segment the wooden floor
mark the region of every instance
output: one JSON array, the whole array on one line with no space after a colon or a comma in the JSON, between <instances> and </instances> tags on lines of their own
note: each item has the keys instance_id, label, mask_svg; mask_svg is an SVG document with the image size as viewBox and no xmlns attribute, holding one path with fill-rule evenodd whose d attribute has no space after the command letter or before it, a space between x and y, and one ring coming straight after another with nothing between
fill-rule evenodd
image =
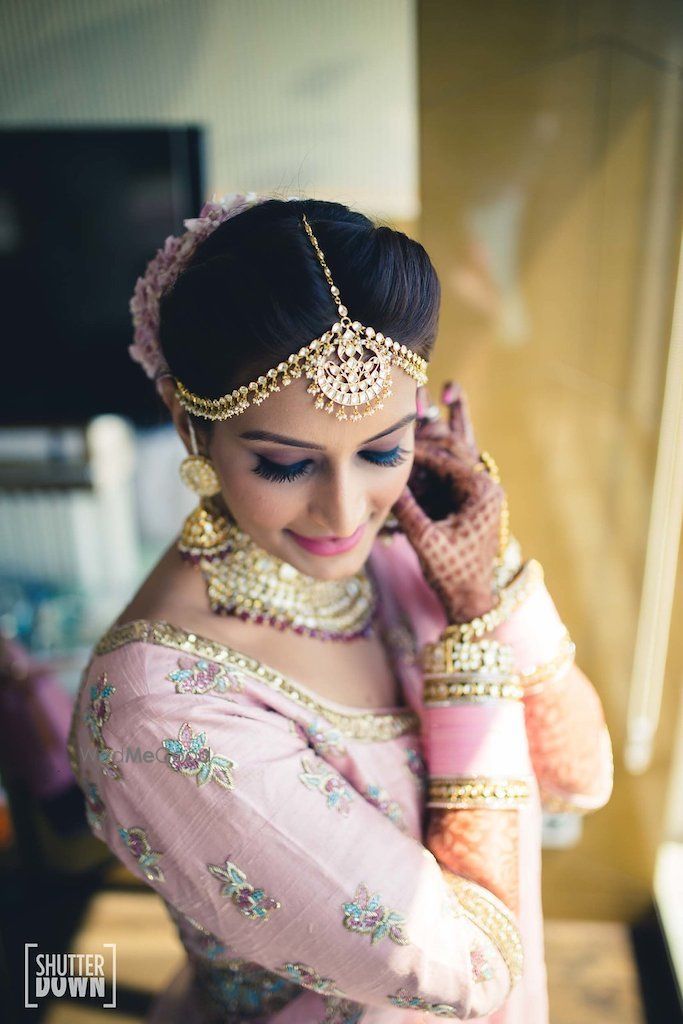
<instances>
[{"instance_id":1,"label":"wooden floor","mask_svg":"<svg viewBox=\"0 0 683 1024\"><path fill-rule=\"evenodd\" d=\"M627 930L619 922L546 921L546 946L551 1014L551 1024L645 1024L637 988L638 983ZM160 990L184 961L184 954L163 905L155 896L147 892L106 891L94 896L71 951L91 951L104 942L117 942L117 970L119 993L150 993ZM139 1013L128 1012L131 1003L125 998L119 1000L119 1010L96 1011L73 1002L56 1006L44 1018L47 1024L103 1024L114 1021L118 1024L139 1024L144 1018L144 1010Z\"/></svg>"}]
</instances>

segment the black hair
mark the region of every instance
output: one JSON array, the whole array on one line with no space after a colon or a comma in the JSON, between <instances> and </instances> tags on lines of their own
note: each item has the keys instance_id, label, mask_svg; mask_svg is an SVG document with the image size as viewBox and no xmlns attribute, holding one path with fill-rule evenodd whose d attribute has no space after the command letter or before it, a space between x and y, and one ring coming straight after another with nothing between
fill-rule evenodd
<instances>
[{"instance_id":1,"label":"black hair","mask_svg":"<svg viewBox=\"0 0 683 1024\"><path fill-rule=\"evenodd\" d=\"M190 391L214 399L259 376L323 333L339 318L320 261L300 218L305 213L352 320L358 320L428 358L437 334L440 302L439 278L423 246L403 233L385 225L377 226L366 216L339 203L311 199L295 200L267 199L221 224L200 244L170 290L160 300L160 344L171 371ZM194 424L210 433L211 422L193 417Z\"/></svg>"}]
</instances>

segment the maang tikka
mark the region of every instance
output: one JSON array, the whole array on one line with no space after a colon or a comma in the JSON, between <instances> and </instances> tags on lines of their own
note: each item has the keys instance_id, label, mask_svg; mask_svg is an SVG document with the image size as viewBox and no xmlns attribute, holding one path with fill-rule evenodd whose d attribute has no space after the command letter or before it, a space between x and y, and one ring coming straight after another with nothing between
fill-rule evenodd
<instances>
[{"instance_id":1,"label":"maang tikka","mask_svg":"<svg viewBox=\"0 0 683 1024\"><path fill-rule=\"evenodd\" d=\"M193 393L176 377L176 395L185 409L196 416L212 420L223 420L239 414L252 404L258 404L303 374L310 380L307 392L315 396L315 407L336 415L337 419L356 421L383 408L383 399L391 395L391 366L397 365L423 386L427 381L427 362L410 348L357 321L351 321L318 242L305 215L302 222L321 264L340 318L320 337L315 339L253 381L217 398L206 398Z\"/></svg>"}]
</instances>

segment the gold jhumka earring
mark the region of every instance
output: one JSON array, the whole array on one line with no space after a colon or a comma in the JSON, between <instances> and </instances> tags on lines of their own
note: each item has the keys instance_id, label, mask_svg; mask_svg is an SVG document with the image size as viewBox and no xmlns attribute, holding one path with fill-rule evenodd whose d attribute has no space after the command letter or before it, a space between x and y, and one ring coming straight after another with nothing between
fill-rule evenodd
<instances>
[{"instance_id":1,"label":"gold jhumka earring","mask_svg":"<svg viewBox=\"0 0 683 1024\"><path fill-rule=\"evenodd\" d=\"M184 484L201 497L196 509L185 519L177 546L184 558L196 563L201 559L214 559L223 557L228 550L229 542L228 521L219 508L214 498L220 491L220 483L211 459L199 453L194 427L190 418L189 426L192 448L192 453L185 458L179 468L179 475Z\"/></svg>"}]
</instances>

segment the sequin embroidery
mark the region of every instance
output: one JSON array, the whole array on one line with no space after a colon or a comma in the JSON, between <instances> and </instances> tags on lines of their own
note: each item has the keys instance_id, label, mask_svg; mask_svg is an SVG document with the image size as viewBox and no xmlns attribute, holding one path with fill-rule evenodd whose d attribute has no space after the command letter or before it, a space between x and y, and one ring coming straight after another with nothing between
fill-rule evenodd
<instances>
[{"instance_id":1,"label":"sequin embroidery","mask_svg":"<svg viewBox=\"0 0 683 1024\"><path fill-rule=\"evenodd\" d=\"M125 828L119 825L118 833L129 850L138 863L145 876L151 881L164 882L165 878L162 870L159 865L159 861L163 854L157 851L152 850L146 832L141 828L137 827Z\"/></svg>"},{"instance_id":2,"label":"sequin embroidery","mask_svg":"<svg viewBox=\"0 0 683 1024\"><path fill-rule=\"evenodd\" d=\"M411 995L406 988L399 988L395 994L388 996L389 1001L398 1007L409 1009L417 1009L425 1011L439 1017L457 1017L463 1020L467 1011L464 1003L437 1003L431 1002L418 995Z\"/></svg>"},{"instance_id":3,"label":"sequin embroidery","mask_svg":"<svg viewBox=\"0 0 683 1024\"><path fill-rule=\"evenodd\" d=\"M206 734L202 732L195 735L189 723L185 723L179 728L178 739L163 739L162 744L167 753L167 764L175 771L187 776L195 776L198 786L203 785L212 780L227 789L233 789L232 769L238 766L236 762L222 755L213 755L211 749L206 743Z\"/></svg>"},{"instance_id":4,"label":"sequin embroidery","mask_svg":"<svg viewBox=\"0 0 683 1024\"><path fill-rule=\"evenodd\" d=\"M85 721L97 750L102 772L105 776L118 780L122 778L121 768L112 760L113 751L105 742L102 729L105 723L109 720L111 713L111 707L109 699L116 691L115 687L108 682L107 675L104 671L96 682L90 686L90 703L85 715Z\"/></svg>"},{"instance_id":5,"label":"sequin embroidery","mask_svg":"<svg viewBox=\"0 0 683 1024\"><path fill-rule=\"evenodd\" d=\"M204 694L213 690L220 693L225 693L229 691L240 692L244 690L244 684L242 678L236 673L214 661L209 661L203 658L195 659L182 656L177 659L178 668L167 674L166 678L175 683L176 693L185 693Z\"/></svg>"},{"instance_id":6,"label":"sequin embroidery","mask_svg":"<svg viewBox=\"0 0 683 1024\"><path fill-rule=\"evenodd\" d=\"M409 770L420 788L426 788L427 776L427 770L425 761L420 751L417 748L411 747L406 749L407 765Z\"/></svg>"},{"instance_id":7,"label":"sequin embroidery","mask_svg":"<svg viewBox=\"0 0 683 1024\"><path fill-rule=\"evenodd\" d=\"M309 789L317 789L326 796L326 807L335 808L341 815L348 815L351 802L353 798L351 790L339 774L330 769L324 762L315 763L312 759L302 756L301 763L303 770L298 777Z\"/></svg>"},{"instance_id":8,"label":"sequin embroidery","mask_svg":"<svg viewBox=\"0 0 683 1024\"><path fill-rule=\"evenodd\" d=\"M319 993L342 996L333 979L323 977L313 968L301 962L287 962L275 969L285 974L302 986Z\"/></svg>"},{"instance_id":9,"label":"sequin embroidery","mask_svg":"<svg viewBox=\"0 0 683 1024\"><path fill-rule=\"evenodd\" d=\"M403 810L398 802L391 799L385 789L376 785L368 785L364 794L369 803L376 807L394 823L399 829L404 830L406 829Z\"/></svg>"},{"instance_id":10,"label":"sequin embroidery","mask_svg":"<svg viewBox=\"0 0 683 1024\"><path fill-rule=\"evenodd\" d=\"M481 982L489 980L493 977L493 970L483 950L479 946L474 946L470 951L470 959L473 971L475 982Z\"/></svg>"},{"instance_id":11,"label":"sequin embroidery","mask_svg":"<svg viewBox=\"0 0 683 1024\"><path fill-rule=\"evenodd\" d=\"M384 907L381 902L381 893L371 895L367 886L362 883L357 886L353 901L342 904L344 915L343 925L353 932L371 935L371 945L387 936L393 941L401 945L409 944L409 940L404 931L405 920L402 914Z\"/></svg>"},{"instance_id":12,"label":"sequin embroidery","mask_svg":"<svg viewBox=\"0 0 683 1024\"><path fill-rule=\"evenodd\" d=\"M224 964L216 964L202 960L196 966L199 987L222 1012L219 1020L251 1020L255 1017L274 1012L284 1007L301 992L300 987L253 962L237 961Z\"/></svg>"},{"instance_id":13,"label":"sequin embroidery","mask_svg":"<svg viewBox=\"0 0 683 1024\"><path fill-rule=\"evenodd\" d=\"M330 752L342 755L346 754L347 750L342 740L342 735L338 730L332 729L326 729L320 725L319 720L315 719L305 728L305 736L317 753L322 754Z\"/></svg>"},{"instance_id":14,"label":"sequin embroidery","mask_svg":"<svg viewBox=\"0 0 683 1024\"><path fill-rule=\"evenodd\" d=\"M363 1005L345 998L341 998L336 996L324 996L325 1010L325 1015L321 1024L356 1024L360 1021L365 1009Z\"/></svg>"},{"instance_id":15,"label":"sequin embroidery","mask_svg":"<svg viewBox=\"0 0 683 1024\"><path fill-rule=\"evenodd\" d=\"M266 894L262 888L255 888L247 882L245 873L227 859L223 865L207 864L209 872L225 883L221 888L220 892L222 896L230 898L240 912L252 920L266 920L270 911L281 908L280 902Z\"/></svg>"},{"instance_id":16,"label":"sequin embroidery","mask_svg":"<svg viewBox=\"0 0 683 1024\"><path fill-rule=\"evenodd\" d=\"M85 778L85 792L84 790L86 816L89 824L92 830L101 830L106 813L106 808L102 800L96 785L89 778Z\"/></svg>"}]
</instances>

